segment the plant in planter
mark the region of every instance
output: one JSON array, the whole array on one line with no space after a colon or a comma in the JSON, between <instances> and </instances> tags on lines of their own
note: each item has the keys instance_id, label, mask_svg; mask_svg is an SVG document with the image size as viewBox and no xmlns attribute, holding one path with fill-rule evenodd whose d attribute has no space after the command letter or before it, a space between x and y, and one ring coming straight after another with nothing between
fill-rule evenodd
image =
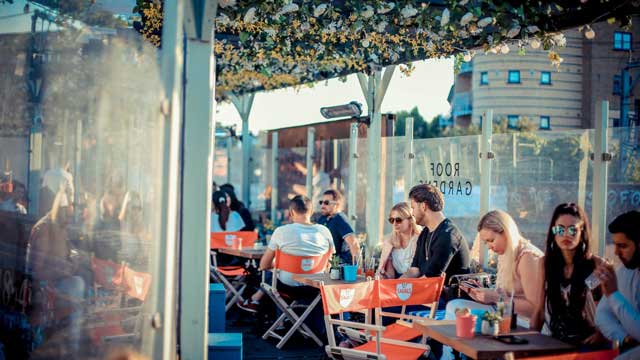
<instances>
[{"instance_id":1,"label":"plant in planter","mask_svg":"<svg viewBox=\"0 0 640 360\"><path fill-rule=\"evenodd\" d=\"M486 335L490 335L497 336L499 332L499 324L502 319L501 315L496 312L492 312L486 311L482 318L482 325L481 330L482 334Z\"/></svg>"},{"instance_id":2,"label":"plant in planter","mask_svg":"<svg viewBox=\"0 0 640 360\"><path fill-rule=\"evenodd\" d=\"M330 268L330 278L334 280L336 280L340 279L340 257L336 255L333 255L333 256L330 263L331 267Z\"/></svg>"}]
</instances>

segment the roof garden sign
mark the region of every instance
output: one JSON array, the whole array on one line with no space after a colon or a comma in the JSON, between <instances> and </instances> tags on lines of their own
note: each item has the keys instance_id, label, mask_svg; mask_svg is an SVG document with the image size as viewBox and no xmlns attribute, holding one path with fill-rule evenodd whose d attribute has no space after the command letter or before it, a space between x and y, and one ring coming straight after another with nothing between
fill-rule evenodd
<instances>
[{"instance_id":1,"label":"roof garden sign","mask_svg":"<svg viewBox=\"0 0 640 360\"><path fill-rule=\"evenodd\" d=\"M637 1L581 0L546 2L535 0L513 1L481 0L403 1L357 0L327 1L317 0L282 1L240 0L219 0L216 21L216 43L214 48L217 64L217 97L229 92L240 93L294 86L358 72L366 72L373 66L385 66L393 64L410 64L399 68L406 73L411 71L410 61L461 54L468 61L476 48L497 53L509 51L509 44L516 44L523 51L526 46L541 47L549 51L549 60L558 66L562 60L557 50L565 45L566 40L559 30L584 24L585 35L593 36L589 23L607 20L627 24L631 15L639 12ZM161 3L150 0L138 0L138 11L158 14ZM152 17L142 16L149 35L161 23ZM157 43L159 39L146 36Z\"/></svg>"}]
</instances>

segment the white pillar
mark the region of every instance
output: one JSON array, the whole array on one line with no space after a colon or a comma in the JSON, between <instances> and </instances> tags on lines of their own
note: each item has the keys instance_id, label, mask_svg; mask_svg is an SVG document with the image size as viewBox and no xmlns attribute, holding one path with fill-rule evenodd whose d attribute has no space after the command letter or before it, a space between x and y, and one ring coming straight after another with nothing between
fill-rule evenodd
<instances>
[{"instance_id":1,"label":"white pillar","mask_svg":"<svg viewBox=\"0 0 640 360\"><path fill-rule=\"evenodd\" d=\"M355 231L357 218L357 185L358 151L358 123L352 122L350 129L349 162L349 166L347 204L349 223Z\"/></svg>"},{"instance_id":2,"label":"white pillar","mask_svg":"<svg viewBox=\"0 0 640 360\"><path fill-rule=\"evenodd\" d=\"M396 66L390 66L385 69L383 76L381 70L374 70L371 75L367 76L358 72L358 78L367 102L370 121L370 126L367 134L368 154L367 163L367 191L366 214L367 244L370 248L374 246L380 241L380 235L383 223L380 214L382 210L380 206L382 196L380 187L381 144L381 105Z\"/></svg>"},{"instance_id":3,"label":"white pillar","mask_svg":"<svg viewBox=\"0 0 640 360\"><path fill-rule=\"evenodd\" d=\"M600 256L605 256L606 237L607 193L608 171L607 163L611 161L611 156L608 152L608 148L607 129L609 117L609 102L605 100L601 104L601 111L600 116L596 116L595 139L593 165L592 216L592 252Z\"/></svg>"},{"instance_id":4,"label":"white pillar","mask_svg":"<svg viewBox=\"0 0 640 360\"><path fill-rule=\"evenodd\" d=\"M271 173L271 184L272 188L271 195L271 219L275 225L276 224L277 218L278 194L278 173L279 169L278 158L278 134L276 130L272 133L271 166L272 166Z\"/></svg>"},{"instance_id":5,"label":"white pillar","mask_svg":"<svg viewBox=\"0 0 640 360\"><path fill-rule=\"evenodd\" d=\"M250 185L251 173L250 164L252 143L252 139L249 130L249 118L253 103L255 94L253 93L247 93L240 95L230 94L229 97L236 108L242 120L242 148L243 152L242 163L242 172L241 199L249 209L250 206Z\"/></svg>"},{"instance_id":6,"label":"white pillar","mask_svg":"<svg viewBox=\"0 0 640 360\"><path fill-rule=\"evenodd\" d=\"M162 180L160 188L159 224L158 251L154 256L155 262L151 272L158 276L152 283L150 308L156 310L151 324L157 333L145 338L145 343L153 349L152 358L169 360L175 358L177 345L176 328L176 302L177 264L176 248L177 232L179 181L180 174L179 167L181 116L182 112L181 89L181 79L183 71L183 19L184 3L180 1L166 1L164 5L161 62L161 74L163 74L164 98L159 106L162 112L164 128L162 143L164 147L162 154Z\"/></svg>"},{"instance_id":7,"label":"white pillar","mask_svg":"<svg viewBox=\"0 0 640 360\"><path fill-rule=\"evenodd\" d=\"M313 200L313 195L314 191L313 186L313 169L314 155L315 145L314 147L315 139L315 128L309 127L307 130L307 143L306 166L307 170L306 177L306 195L308 198Z\"/></svg>"},{"instance_id":8,"label":"white pillar","mask_svg":"<svg viewBox=\"0 0 640 360\"><path fill-rule=\"evenodd\" d=\"M181 295L180 299L181 309L180 324L181 354L183 359L206 359L207 349L210 230L211 195L212 187L212 165L215 125L214 113L215 63L213 52L213 41L206 42L193 39L187 39L184 139L182 198L182 230Z\"/></svg>"},{"instance_id":9,"label":"white pillar","mask_svg":"<svg viewBox=\"0 0 640 360\"><path fill-rule=\"evenodd\" d=\"M29 200L28 209L28 213L35 216L39 216L39 195L40 185L44 170L43 165L43 133L42 126L38 124L31 126L29 141L29 166L28 189L28 196ZM75 174L76 178L79 175Z\"/></svg>"},{"instance_id":10,"label":"white pillar","mask_svg":"<svg viewBox=\"0 0 640 360\"><path fill-rule=\"evenodd\" d=\"M491 160L495 157L491 151L492 147L491 141L492 140L493 110L488 110L482 123L481 148L480 156L481 158L480 163L481 169L480 173L481 177L480 202L480 217L489 211L491 187L491 180L492 164ZM486 268L488 264L488 253L486 245L481 243L480 263Z\"/></svg>"},{"instance_id":11,"label":"white pillar","mask_svg":"<svg viewBox=\"0 0 640 360\"><path fill-rule=\"evenodd\" d=\"M405 121L405 155L404 162L405 160L404 175L404 193L405 199L407 201L410 190L414 184L414 171L413 171L415 155L414 152L414 134L413 130L414 126L414 121L413 117L407 117Z\"/></svg>"}]
</instances>

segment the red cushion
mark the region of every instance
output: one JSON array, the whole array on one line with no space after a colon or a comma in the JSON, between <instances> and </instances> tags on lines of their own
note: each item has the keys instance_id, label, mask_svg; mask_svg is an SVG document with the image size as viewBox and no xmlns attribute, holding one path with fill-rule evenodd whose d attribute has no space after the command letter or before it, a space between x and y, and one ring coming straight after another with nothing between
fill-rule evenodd
<instances>
[{"instance_id":1,"label":"red cushion","mask_svg":"<svg viewBox=\"0 0 640 360\"><path fill-rule=\"evenodd\" d=\"M411 347L392 344L382 343L381 346L381 353L385 355L387 359L400 360L415 360L421 357L426 350ZM352 349L356 350L367 351L367 352L376 353L376 342L372 341L359 346Z\"/></svg>"},{"instance_id":2,"label":"red cushion","mask_svg":"<svg viewBox=\"0 0 640 360\"><path fill-rule=\"evenodd\" d=\"M246 270L243 268L234 267L230 267L228 268L218 268L218 272L225 276L232 277L238 276L242 276L246 275Z\"/></svg>"}]
</instances>

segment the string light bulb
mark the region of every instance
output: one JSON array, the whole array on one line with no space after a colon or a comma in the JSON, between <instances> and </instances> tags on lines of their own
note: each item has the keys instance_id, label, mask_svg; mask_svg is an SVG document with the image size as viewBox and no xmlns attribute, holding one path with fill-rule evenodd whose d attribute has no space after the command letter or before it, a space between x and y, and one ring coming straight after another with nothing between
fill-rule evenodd
<instances>
[{"instance_id":1,"label":"string light bulb","mask_svg":"<svg viewBox=\"0 0 640 360\"><path fill-rule=\"evenodd\" d=\"M587 26L585 31L584 34L585 38L590 40L595 38L595 31L589 26Z\"/></svg>"},{"instance_id":2,"label":"string light bulb","mask_svg":"<svg viewBox=\"0 0 640 360\"><path fill-rule=\"evenodd\" d=\"M473 55L469 52L468 51L464 53L463 60L466 62L470 62L472 59Z\"/></svg>"},{"instance_id":3,"label":"string light bulb","mask_svg":"<svg viewBox=\"0 0 640 360\"><path fill-rule=\"evenodd\" d=\"M503 54L508 54L510 50L509 46L507 44L503 44L500 49L500 52Z\"/></svg>"}]
</instances>

